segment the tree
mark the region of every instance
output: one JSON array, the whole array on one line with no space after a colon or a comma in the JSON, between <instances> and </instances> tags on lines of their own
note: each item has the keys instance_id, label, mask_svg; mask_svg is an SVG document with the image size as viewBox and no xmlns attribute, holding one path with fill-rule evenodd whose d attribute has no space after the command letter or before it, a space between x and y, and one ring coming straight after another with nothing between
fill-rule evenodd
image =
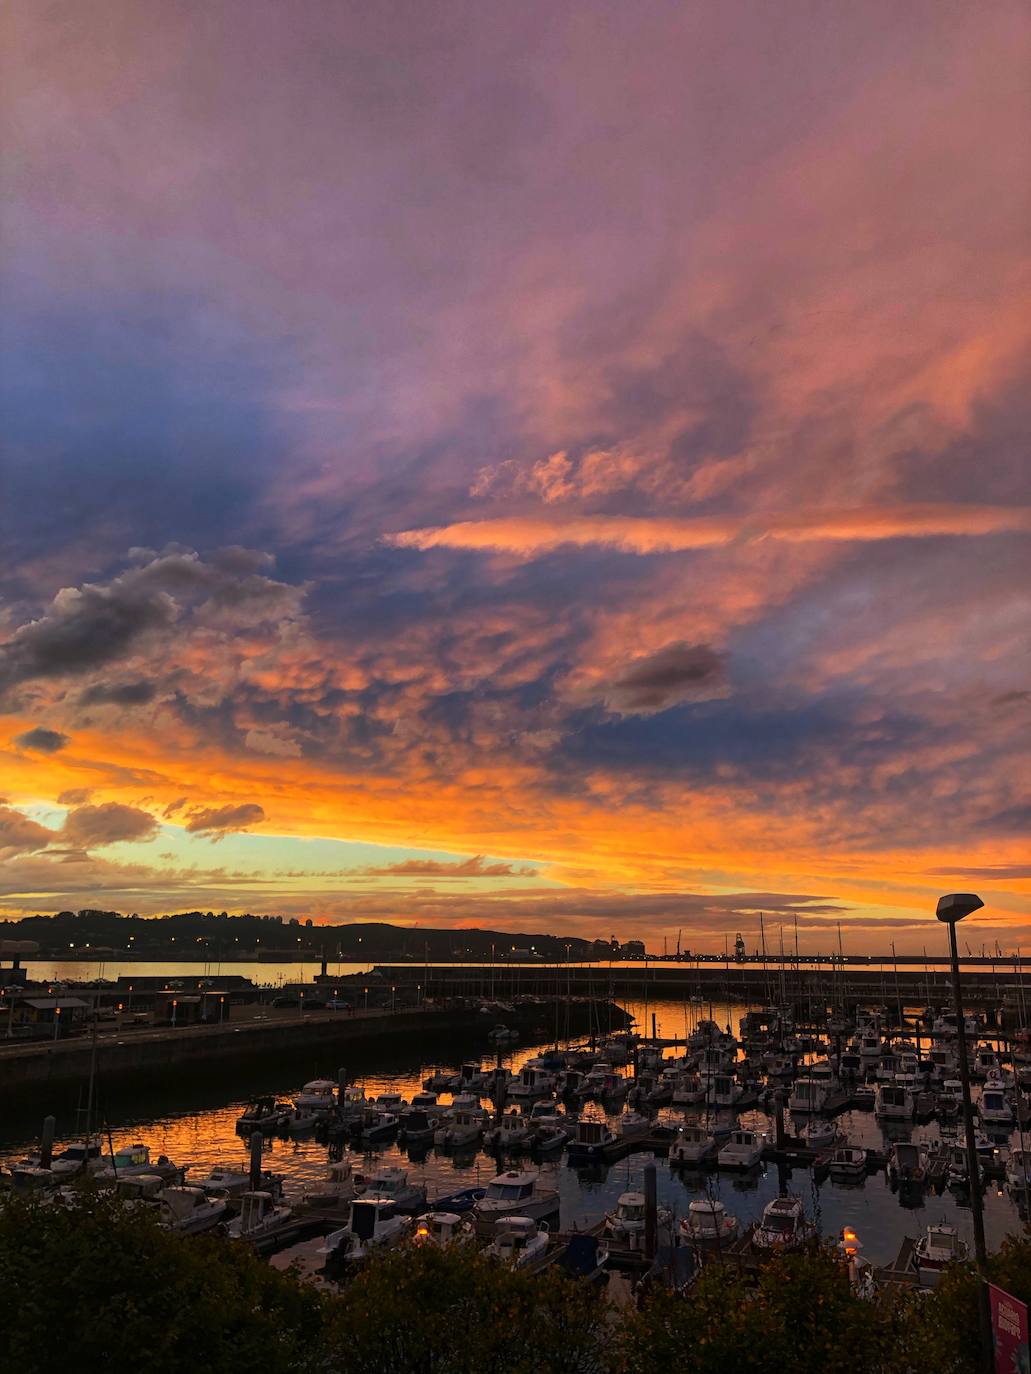
<instances>
[{"instance_id":1,"label":"tree","mask_svg":"<svg viewBox=\"0 0 1031 1374\"><path fill-rule=\"evenodd\" d=\"M50 1374L73 1363L82 1369L146 1369L149 1374L177 1374L196 1366L231 1374L285 1374L311 1367L321 1325L323 1301L316 1290L263 1264L247 1247L227 1242L222 1236L180 1237L159 1228L154 1213L126 1206L105 1195L85 1191L73 1205L14 1197L0 1211L0 1368L26 1374Z\"/></svg>"},{"instance_id":2,"label":"tree","mask_svg":"<svg viewBox=\"0 0 1031 1374\"><path fill-rule=\"evenodd\" d=\"M379 1257L354 1276L328 1311L327 1352L330 1366L356 1374L514 1374L594 1374L607 1369L609 1309L595 1291L551 1269L538 1275L497 1265L462 1242L445 1248L409 1243Z\"/></svg>"},{"instance_id":3,"label":"tree","mask_svg":"<svg viewBox=\"0 0 1031 1374\"><path fill-rule=\"evenodd\" d=\"M685 1298L660 1288L653 1291L641 1311L628 1317L623 1327L617 1361L621 1374L645 1374L668 1365L686 1374L825 1374L828 1370L847 1369L850 1374L874 1374L884 1369L890 1356L894 1326L890 1303L864 1301L853 1291L846 1268L834 1250L818 1247L808 1252L784 1256L762 1267L755 1279L731 1266L705 1265L691 1294Z\"/></svg>"}]
</instances>

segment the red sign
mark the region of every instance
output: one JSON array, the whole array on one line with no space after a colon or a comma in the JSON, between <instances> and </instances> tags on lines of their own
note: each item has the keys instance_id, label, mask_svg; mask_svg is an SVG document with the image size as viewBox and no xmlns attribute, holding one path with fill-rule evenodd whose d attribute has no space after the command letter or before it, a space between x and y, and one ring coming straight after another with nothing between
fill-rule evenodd
<instances>
[{"instance_id":1,"label":"red sign","mask_svg":"<svg viewBox=\"0 0 1031 1374\"><path fill-rule=\"evenodd\" d=\"M994 1374L1028 1374L1031 1369L1031 1356L1029 1356L1028 1309L1026 1305L995 1285L989 1284L989 1292L994 1350Z\"/></svg>"}]
</instances>

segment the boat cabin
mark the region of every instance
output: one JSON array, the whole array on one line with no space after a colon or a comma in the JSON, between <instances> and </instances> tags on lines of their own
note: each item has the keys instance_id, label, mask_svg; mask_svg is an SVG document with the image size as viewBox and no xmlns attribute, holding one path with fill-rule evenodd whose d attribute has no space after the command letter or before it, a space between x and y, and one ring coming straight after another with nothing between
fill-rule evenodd
<instances>
[{"instance_id":1,"label":"boat cabin","mask_svg":"<svg viewBox=\"0 0 1031 1374\"><path fill-rule=\"evenodd\" d=\"M512 1170L498 1176L488 1184L484 1198L485 1202L502 1202L508 1204L526 1201L532 1198L537 1180L536 1172L520 1172Z\"/></svg>"},{"instance_id":2,"label":"boat cabin","mask_svg":"<svg viewBox=\"0 0 1031 1374\"><path fill-rule=\"evenodd\" d=\"M417 1243L432 1243L443 1246L459 1238L462 1233L463 1222L459 1214L446 1211L436 1211L421 1215L416 1222L414 1238Z\"/></svg>"}]
</instances>

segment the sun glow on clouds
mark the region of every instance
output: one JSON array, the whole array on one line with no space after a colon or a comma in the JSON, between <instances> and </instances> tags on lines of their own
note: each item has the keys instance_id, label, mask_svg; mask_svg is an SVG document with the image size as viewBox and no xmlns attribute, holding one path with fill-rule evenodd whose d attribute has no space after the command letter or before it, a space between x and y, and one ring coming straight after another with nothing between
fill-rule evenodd
<instances>
[{"instance_id":1,"label":"sun glow on clouds","mask_svg":"<svg viewBox=\"0 0 1031 1374\"><path fill-rule=\"evenodd\" d=\"M818 944L840 918L862 943L922 947L938 888L980 884L991 908L980 927L1012 943L1030 914L1025 864L1029 545L1026 218L1029 24L1022 6L869 5L808 11L605 4L586 18L539 3L450 14L435 7L290 9L262 0L196 15L149 0L98 0L105 23L83 25L77 4L15 2L6 19L5 293L3 398L9 438L0 478L0 778L0 905L15 913L90 904L150 911L194 906L645 935L681 928L695 945L778 914Z\"/></svg>"}]
</instances>

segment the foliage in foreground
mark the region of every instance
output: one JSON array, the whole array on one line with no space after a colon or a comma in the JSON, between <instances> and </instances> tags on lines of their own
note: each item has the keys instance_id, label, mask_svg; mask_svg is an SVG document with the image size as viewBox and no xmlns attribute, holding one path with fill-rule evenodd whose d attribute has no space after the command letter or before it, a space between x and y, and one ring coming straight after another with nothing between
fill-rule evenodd
<instances>
[{"instance_id":1,"label":"foliage in foreground","mask_svg":"<svg viewBox=\"0 0 1031 1374\"><path fill-rule=\"evenodd\" d=\"M883 1294L871 1302L856 1297L835 1251L824 1248L774 1261L753 1284L731 1269L706 1268L688 1300L656 1289L641 1310L615 1308L602 1295L553 1272L535 1276L500 1268L462 1244L448 1249L407 1246L380 1256L331 1297L255 1258L247 1248L216 1237L179 1237L160 1230L152 1215L88 1193L74 1208L27 1198L10 1200L0 1212L0 1369L39 1374L66 1369L71 1357L81 1368L146 1368L149 1374L174 1374L197 1365L226 1372L345 1371L356 1374L644 1374L671 1367L683 1374L815 1374L845 1368L852 1374L975 1374L977 1352L976 1279L968 1267L956 1267L934 1292ZM1031 1302L1031 1239L1011 1239L992 1260L992 1278L1025 1302Z\"/></svg>"}]
</instances>

